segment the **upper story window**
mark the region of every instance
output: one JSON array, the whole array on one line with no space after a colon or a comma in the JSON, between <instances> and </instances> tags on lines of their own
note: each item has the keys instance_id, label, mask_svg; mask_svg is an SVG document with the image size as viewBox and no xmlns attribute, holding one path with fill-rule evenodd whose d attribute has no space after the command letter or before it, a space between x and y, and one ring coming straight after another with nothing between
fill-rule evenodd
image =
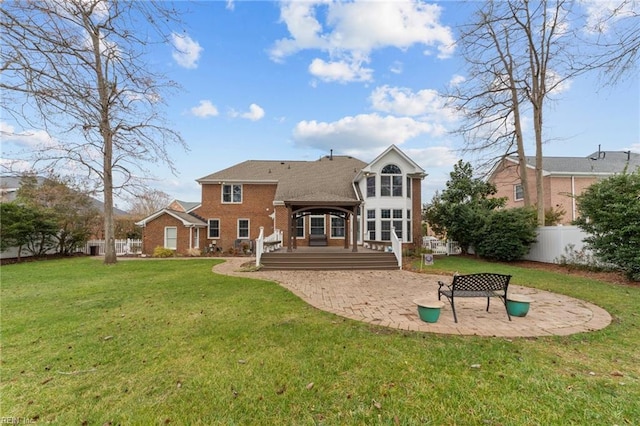
<instances>
[{"instance_id":1,"label":"upper story window","mask_svg":"<svg viewBox=\"0 0 640 426\"><path fill-rule=\"evenodd\" d=\"M519 201L524 199L524 190L522 185L521 184L518 184L514 185L514 201Z\"/></svg>"},{"instance_id":2,"label":"upper story window","mask_svg":"<svg viewBox=\"0 0 640 426\"><path fill-rule=\"evenodd\" d=\"M386 196L403 197L403 178L402 173L399 167L393 164L389 164L382 169L381 174L381 196Z\"/></svg>"},{"instance_id":3,"label":"upper story window","mask_svg":"<svg viewBox=\"0 0 640 426\"><path fill-rule=\"evenodd\" d=\"M242 185L238 184L222 184L222 203L242 203Z\"/></svg>"},{"instance_id":4,"label":"upper story window","mask_svg":"<svg viewBox=\"0 0 640 426\"><path fill-rule=\"evenodd\" d=\"M369 176L366 178L367 190L367 196L368 198L375 197L376 193L376 187L375 176Z\"/></svg>"}]
</instances>

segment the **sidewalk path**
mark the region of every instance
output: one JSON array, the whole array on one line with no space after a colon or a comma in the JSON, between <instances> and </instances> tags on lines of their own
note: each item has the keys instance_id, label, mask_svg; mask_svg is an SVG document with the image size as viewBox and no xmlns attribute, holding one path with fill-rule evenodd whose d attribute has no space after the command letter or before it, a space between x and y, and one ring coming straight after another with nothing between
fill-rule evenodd
<instances>
[{"instance_id":1,"label":"sidewalk path","mask_svg":"<svg viewBox=\"0 0 640 426\"><path fill-rule=\"evenodd\" d=\"M251 259L245 258L226 258L224 263L214 267L213 271L220 274L275 281L295 294L314 307L344 317L377 325L406 330L448 334L511 337L525 337L559 335L566 335L603 329L611 323L611 316L603 309L593 304L563 295L516 285L509 285L509 292L527 295L534 300L526 317L513 317L509 322L502 302L497 299L492 300L490 310L486 312L486 300L482 298L456 299L456 308L458 323L454 322L450 305L446 300L439 319L436 323L427 323L420 320L414 300L420 298L437 299L437 280L450 281L451 277L422 274L402 270L390 271L270 271L240 272L241 265Z\"/></svg>"}]
</instances>

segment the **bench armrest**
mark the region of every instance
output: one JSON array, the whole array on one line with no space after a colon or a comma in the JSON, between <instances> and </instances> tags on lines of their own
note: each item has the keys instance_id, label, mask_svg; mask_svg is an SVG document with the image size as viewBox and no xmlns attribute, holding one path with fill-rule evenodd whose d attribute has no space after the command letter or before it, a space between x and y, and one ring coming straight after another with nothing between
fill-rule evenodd
<instances>
[{"instance_id":1,"label":"bench armrest","mask_svg":"<svg viewBox=\"0 0 640 426\"><path fill-rule=\"evenodd\" d=\"M452 290L452 286L449 284L445 283L441 281L438 281L439 286L438 291L439 291L443 288L441 287L445 287L449 290Z\"/></svg>"}]
</instances>

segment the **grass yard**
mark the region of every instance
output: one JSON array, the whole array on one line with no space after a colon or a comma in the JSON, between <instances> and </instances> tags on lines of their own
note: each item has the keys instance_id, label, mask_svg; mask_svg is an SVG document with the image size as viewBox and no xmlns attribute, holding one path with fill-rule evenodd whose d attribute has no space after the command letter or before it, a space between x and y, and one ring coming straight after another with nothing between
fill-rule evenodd
<instances>
[{"instance_id":1,"label":"grass yard","mask_svg":"<svg viewBox=\"0 0 640 426\"><path fill-rule=\"evenodd\" d=\"M517 283L574 296L603 306L614 318L613 324L601 331L573 336L518 339L450 336L392 330L340 318L311 307L275 283L215 275L210 270L217 260L173 260L123 261L114 266L105 266L96 258L79 258L3 266L1 273L1 418L69 425L147 425L151 424L226 425L352 425L388 424L393 425L640 425L640 288L610 284L585 278L492 263L491 272L512 273ZM475 272L487 269L481 261L450 256L435 262L439 271Z\"/></svg>"}]
</instances>

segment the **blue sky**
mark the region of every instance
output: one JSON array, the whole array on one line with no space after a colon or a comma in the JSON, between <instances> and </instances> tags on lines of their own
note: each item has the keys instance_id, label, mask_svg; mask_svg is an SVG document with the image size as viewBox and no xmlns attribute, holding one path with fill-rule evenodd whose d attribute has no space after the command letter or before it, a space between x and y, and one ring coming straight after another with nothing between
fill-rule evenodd
<instances>
[{"instance_id":1,"label":"blue sky","mask_svg":"<svg viewBox=\"0 0 640 426\"><path fill-rule=\"evenodd\" d=\"M449 133L458 125L456 117L436 94L457 78L464 77L464 66L454 49L458 24L468 21L469 13L478 3L397 1L337 2L199 1L176 3L186 11L184 28L176 28L172 45L155 46L150 60L185 88L168 100L167 115L170 125L181 133L190 149L187 153L176 147L171 154L180 176L174 176L162 166L152 168L158 178L150 185L182 201L200 201L200 187L194 180L248 159L285 160L313 160L330 153L352 155L364 161L372 160L393 142L429 173L423 184L423 201L429 201L436 190L442 190L454 163L461 157L462 139ZM640 150L640 90L638 78L631 78L614 87L599 88L596 75L575 79L545 110L545 156L586 156L601 147L605 150ZM528 155L534 155L532 129L527 132Z\"/></svg>"}]
</instances>

